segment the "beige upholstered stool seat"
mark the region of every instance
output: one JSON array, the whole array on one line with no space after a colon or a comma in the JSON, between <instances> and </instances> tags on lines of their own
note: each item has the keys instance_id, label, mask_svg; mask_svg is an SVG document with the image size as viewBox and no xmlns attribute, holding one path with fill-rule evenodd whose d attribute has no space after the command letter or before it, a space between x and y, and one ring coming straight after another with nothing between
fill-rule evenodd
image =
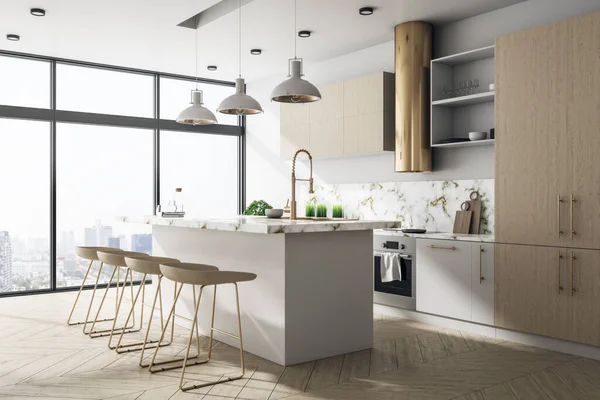
<instances>
[{"instance_id":1,"label":"beige upholstered stool seat","mask_svg":"<svg viewBox=\"0 0 600 400\"><path fill-rule=\"evenodd\" d=\"M79 257L90 261L89 265L83 279L78 292L67 321L67 325L79 325L94 322L88 320L91 310L100 276L103 268L103 263L101 263L96 277L94 287L85 320L78 322L70 322L79 300L80 296L85 285L89 274L93 266L94 261L99 261L97 253L99 251L108 251L117 252L122 250L117 248L93 246L75 246L75 252ZM102 321L107 321L112 320L112 318L107 318Z\"/></svg>"},{"instance_id":2,"label":"beige upholstered stool seat","mask_svg":"<svg viewBox=\"0 0 600 400\"><path fill-rule=\"evenodd\" d=\"M236 380L243 378L245 373L240 307L238 287L237 283L251 281L257 278L256 274L252 273L232 271L218 271L217 267L204 264L181 263L177 264L168 263L160 265L160 270L165 278L181 283L176 295L175 300L167 321L167 325L163 330L160 341L162 341L168 326L168 321L174 312L175 305L185 284L194 285L200 285L200 291L198 297L194 299L194 311L191 331L189 337L185 357L166 361L156 362L156 358L160 347L156 348L149 366L149 371L153 373L178 368L182 368L179 385L180 390L185 391ZM209 362L212 354L213 331L214 331L239 339L240 361L241 375L233 377L229 376L215 381L194 385L183 386L186 367L190 365L197 365ZM235 288L237 311L238 335L215 328L215 309L217 294L217 287L222 284L233 284ZM212 286L214 291L213 295L212 310L207 360L195 361L188 364L188 360L198 358L200 354L200 343L198 337L198 313L203 290L207 286ZM196 338L197 354L190 357L190 350L195 330ZM160 365L171 364L176 361L183 361L182 365L156 367Z\"/></svg>"},{"instance_id":3,"label":"beige upholstered stool seat","mask_svg":"<svg viewBox=\"0 0 600 400\"><path fill-rule=\"evenodd\" d=\"M104 251L97 251L98 259L106 264L111 265L117 267L126 267L125 257L127 256L144 257L148 257L148 254L139 252L123 251L124 250L118 251L102 250Z\"/></svg>"},{"instance_id":4,"label":"beige upholstered stool seat","mask_svg":"<svg viewBox=\"0 0 600 400\"><path fill-rule=\"evenodd\" d=\"M116 248L96 246L76 246L75 251L76 255L84 259L94 261L99 261L97 253L98 251L117 252L123 252L123 250Z\"/></svg>"},{"instance_id":5,"label":"beige upholstered stool seat","mask_svg":"<svg viewBox=\"0 0 600 400\"><path fill-rule=\"evenodd\" d=\"M166 263L169 264L180 264L180 261L174 258L151 256L135 256L131 255L125 257L125 261L126 265L134 271L139 273L158 276L162 274L160 270L160 264Z\"/></svg>"}]
</instances>

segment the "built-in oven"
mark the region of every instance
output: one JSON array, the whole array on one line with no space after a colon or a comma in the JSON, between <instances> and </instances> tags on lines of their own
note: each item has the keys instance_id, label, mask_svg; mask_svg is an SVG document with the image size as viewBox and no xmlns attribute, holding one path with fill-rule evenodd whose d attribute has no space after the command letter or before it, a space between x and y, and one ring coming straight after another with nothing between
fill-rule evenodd
<instances>
[{"instance_id":1,"label":"built-in oven","mask_svg":"<svg viewBox=\"0 0 600 400\"><path fill-rule=\"evenodd\" d=\"M373 263L374 271L374 302L380 304L416 310L416 239L412 237L404 237L396 235L390 235L389 232L374 235L374 259ZM400 279L391 280L386 282L382 281L382 264L386 253L397 254L398 265L394 266L400 269Z\"/></svg>"}]
</instances>

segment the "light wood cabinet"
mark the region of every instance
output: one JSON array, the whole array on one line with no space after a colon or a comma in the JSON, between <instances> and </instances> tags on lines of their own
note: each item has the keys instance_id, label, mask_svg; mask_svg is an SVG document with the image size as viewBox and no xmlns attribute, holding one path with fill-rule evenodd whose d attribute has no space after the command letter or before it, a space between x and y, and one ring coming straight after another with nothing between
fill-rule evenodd
<instances>
[{"instance_id":1,"label":"light wood cabinet","mask_svg":"<svg viewBox=\"0 0 600 400\"><path fill-rule=\"evenodd\" d=\"M306 104L282 104L280 119L281 137L280 158L291 159L295 151L302 147L308 149L315 158L374 153L394 150L394 74L380 72L362 77L321 87L322 100Z\"/></svg>"},{"instance_id":2,"label":"light wood cabinet","mask_svg":"<svg viewBox=\"0 0 600 400\"><path fill-rule=\"evenodd\" d=\"M569 335L568 339L579 342L595 345L600 345L600 317L598 309L600 304L600 251L595 250L569 249L567 259L569 274L569 279L566 281L565 292L572 295L569 301L570 310Z\"/></svg>"},{"instance_id":3,"label":"light wood cabinet","mask_svg":"<svg viewBox=\"0 0 600 400\"><path fill-rule=\"evenodd\" d=\"M495 289L494 284L495 279L494 272L494 243L471 243L471 321L488 325L494 325L494 293Z\"/></svg>"},{"instance_id":4,"label":"light wood cabinet","mask_svg":"<svg viewBox=\"0 0 600 400\"><path fill-rule=\"evenodd\" d=\"M568 162L568 141L566 133L566 94L567 22L540 27L498 38L496 42L496 63L495 67L496 93L495 113L496 125L495 207L496 213L495 231L496 239L500 242L545 245L565 245L568 239L567 224Z\"/></svg>"},{"instance_id":5,"label":"light wood cabinet","mask_svg":"<svg viewBox=\"0 0 600 400\"><path fill-rule=\"evenodd\" d=\"M498 38L496 46L496 237L499 242L600 249L600 176L597 172L600 149L600 56L600 12Z\"/></svg>"},{"instance_id":6,"label":"light wood cabinet","mask_svg":"<svg viewBox=\"0 0 600 400\"><path fill-rule=\"evenodd\" d=\"M599 172L600 138L600 13L596 13L568 20L568 37L567 76L568 86L566 107L567 111L567 131L570 137L572 170L568 195L573 195L573 228L575 232L569 247L600 248L600 176ZM565 225L567 231L571 229Z\"/></svg>"},{"instance_id":7,"label":"light wood cabinet","mask_svg":"<svg viewBox=\"0 0 600 400\"><path fill-rule=\"evenodd\" d=\"M600 315L597 308L600 300L600 251L592 250L504 244L495 244L496 309L495 316L495 326L594 345L600 345Z\"/></svg>"},{"instance_id":8,"label":"light wood cabinet","mask_svg":"<svg viewBox=\"0 0 600 400\"><path fill-rule=\"evenodd\" d=\"M536 246L526 246L506 244L495 244L495 283L496 287L495 298L495 325L498 327L548 336L564 339L569 339L569 317L568 309L569 294L566 290L568 286L568 277L565 250L560 248Z\"/></svg>"}]
</instances>

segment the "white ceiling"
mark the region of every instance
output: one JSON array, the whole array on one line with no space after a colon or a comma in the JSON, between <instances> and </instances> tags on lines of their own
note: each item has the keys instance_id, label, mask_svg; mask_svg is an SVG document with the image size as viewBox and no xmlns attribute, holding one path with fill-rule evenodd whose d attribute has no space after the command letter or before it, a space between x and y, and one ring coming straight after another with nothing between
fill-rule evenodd
<instances>
[{"instance_id":1,"label":"white ceiling","mask_svg":"<svg viewBox=\"0 0 600 400\"><path fill-rule=\"evenodd\" d=\"M194 75L194 31L176 25L216 3L220 0L36 0L32 2L21 0L0 0L0 49L190 75ZM524 1L520 0L298 0L298 28L314 31L310 39L298 39L298 56L305 58L308 65L393 40L393 27L399 23L412 20L425 20L439 25L455 21ZM287 69L287 59L293 56L294 35L293 0L254 0L243 7L243 74L249 80L277 73L284 75ZM233 80L237 74L237 60L238 36L237 13L233 12L200 28L198 32L200 76L218 79ZM357 9L366 5L377 7L374 15L366 17L358 15ZM40 18L29 15L29 7L41 7L47 10L47 17ZM21 42L10 42L4 38L7 33L21 34ZM254 47L263 48L263 55L257 57L249 55L249 49ZM207 64L216 64L220 69L216 72L207 72Z\"/></svg>"}]
</instances>

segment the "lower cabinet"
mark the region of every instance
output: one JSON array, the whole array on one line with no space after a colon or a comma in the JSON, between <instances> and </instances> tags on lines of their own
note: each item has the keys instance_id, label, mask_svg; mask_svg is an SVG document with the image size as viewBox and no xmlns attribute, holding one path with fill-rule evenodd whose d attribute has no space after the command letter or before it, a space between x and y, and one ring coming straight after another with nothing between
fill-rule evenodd
<instances>
[{"instance_id":1,"label":"lower cabinet","mask_svg":"<svg viewBox=\"0 0 600 400\"><path fill-rule=\"evenodd\" d=\"M600 306L600 251L561 248L553 247L495 244L495 325L499 327L600 346L600 314L598 310Z\"/></svg>"},{"instance_id":2,"label":"lower cabinet","mask_svg":"<svg viewBox=\"0 0 600 400\"><path fill-rule=\"evenodd\" d=\"M416 303L417 311L425 312L442 316L485 324L493 325L494 319L494 249L493 244L457 241L417 239L417 278Z\"/></svg>"}]
</instances>

